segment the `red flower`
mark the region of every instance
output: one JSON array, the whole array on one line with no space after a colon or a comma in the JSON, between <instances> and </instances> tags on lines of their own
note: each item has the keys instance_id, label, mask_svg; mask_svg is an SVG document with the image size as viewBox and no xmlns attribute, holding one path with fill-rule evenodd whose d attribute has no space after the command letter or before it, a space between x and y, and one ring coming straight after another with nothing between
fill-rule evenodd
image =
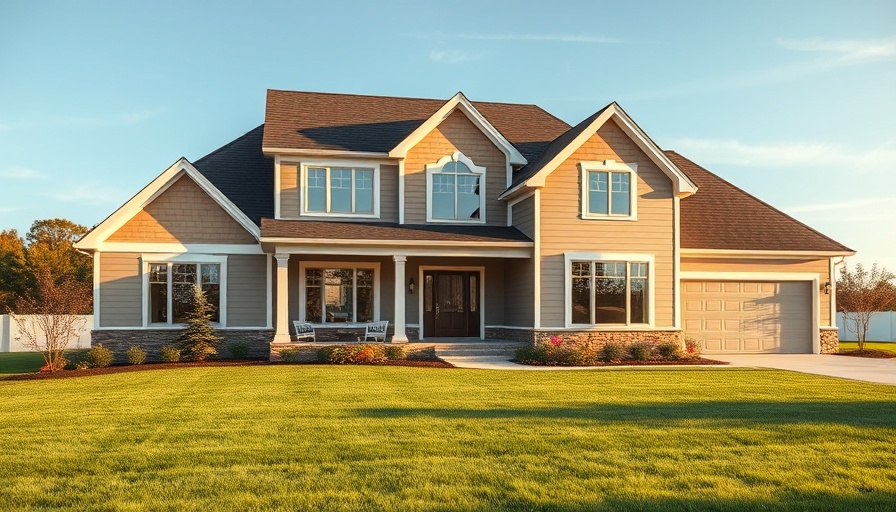
<instances>
[{"instance_id":1,"label":"red flower","mask_svg":"<svg viewBox=\"0 0 896 512\"><path fill-rule=\"evenodd\" d=\"M550 337L550 343L554 346L558 346L562 344L562 339L560 336L554 335Z\"/></svg>"}]
</instances>

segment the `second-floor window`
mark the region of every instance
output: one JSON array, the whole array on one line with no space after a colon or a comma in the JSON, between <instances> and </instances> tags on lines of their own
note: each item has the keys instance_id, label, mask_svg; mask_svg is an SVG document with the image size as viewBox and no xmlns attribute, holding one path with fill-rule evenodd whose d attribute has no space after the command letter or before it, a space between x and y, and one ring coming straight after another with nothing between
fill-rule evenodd
<instances>
[{"instance_id":1,"label":"second-floor window","mask_svg":"<svg viewBox=\"0 0 896 512\"><path fill-rule=\"evenodd\" d=\"M441 159L438 163L426 165L427 183L427 222L485 223L485 168L477 166L468 158L461 153L457 152Z\"/></svg>"},{"instance_id":2,"label":"second-floor window","mask_svg":"<svg viewBox=\"0 0 896 512\"><path fill-rule=\"evenodd\" d=\"M303 214L316 215L341 215L376 217L376 188L377 172L376 168L331 166L305 165L303 169Z\"/></svg>"}]
</instances>

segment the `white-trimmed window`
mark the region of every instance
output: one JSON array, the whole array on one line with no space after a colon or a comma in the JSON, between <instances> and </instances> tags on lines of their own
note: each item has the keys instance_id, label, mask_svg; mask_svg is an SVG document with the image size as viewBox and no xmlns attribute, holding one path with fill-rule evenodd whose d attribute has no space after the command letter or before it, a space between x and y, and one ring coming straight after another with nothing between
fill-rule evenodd
<instances>
[{"instance_id":1,"label":"white-trimmed window","mask_svg":"<svg viewBox=\"0 0 896 512\"><path fill-rule=\"evenodd\" d=\"M579 166L581 174L581 218L588 219L636 220L637 216L637 164L617 162L613 160L594 162L580 162Z\"/></svg>"},{"instance_id":2,"label":"white-trimmed window","mask_svg":"<svg viewBox=\"0 0 896 512\"><path fill-rule=\"evenodd\" d=\"M434 164L426 164L427 194L427 222L468 223L485 223L485 167L476 166L472 161L460 152L456 152L451 155L444 157Z\"/></svg>"},{"instance_id":3,"label":"white-trimmed window","mask_svg":"<svg viewBox=\"0 0 896 512\"><path fill-rule=\"evenodd\" d=\"M186 316L192 308L193 286L199 285L213 307L212 322L221 325L225 325L226 297L226 288L224 276L226 272L226 257L209 256L205 261L189 261L190 257L180 256L171 258L144 256L144 326L177 326L186 323Z\"/></svg>"},{"instance_id":4,"label":"white-trimmed window","mask_svg":"<svg viewBox=\"0 0 896 512\"><path fill-rule=\"evenodd\" d=\"M300 291L303 307L299 317L304 321L319 324L365 323L379 320L379 263L311 262L302 261L300 265L301 284Z\"/></svg>"},{"instance_id":5,"label":"white-trimmed window","mask_svg":"<svg viewBox=\"0 0 896 512\"><path fill-rule=\"evenodd\" d=\"M302 215L315 216L349 216L375 218L379 218L379 165L368 166L342 165L323 165L307 163L301 166L301 191Z\"/></svg>"},{"instance_id":6,"label":"white-trimmed window","mask_svg":"<svg viewBox=\"0 0 896 512\"><path fill-rule=\"evenodd\" d=\"M579 255L566 255L567 283L567 326L633 326L653 324L653 269L654 265L652 255L625 255L621 254Z\"/></svg>"}]
</instances>

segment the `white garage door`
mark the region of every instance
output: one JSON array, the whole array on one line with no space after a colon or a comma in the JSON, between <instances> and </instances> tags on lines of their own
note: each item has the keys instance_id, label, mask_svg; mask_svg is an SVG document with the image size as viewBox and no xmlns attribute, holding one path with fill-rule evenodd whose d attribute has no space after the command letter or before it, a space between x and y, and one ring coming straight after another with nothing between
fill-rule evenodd
<instances>
[{"instance_id":1,"label":"white garage door","mask_svg":"<svg viewBox=\"0 0 896 512\"><path fill-rule=\"evenodd\" d=\"M811 353L813 333L811 289L811 282L776 282L682 281L683 318L686 335L702 341L705 352L740 352Z\"/></svg>"}]
</instances>

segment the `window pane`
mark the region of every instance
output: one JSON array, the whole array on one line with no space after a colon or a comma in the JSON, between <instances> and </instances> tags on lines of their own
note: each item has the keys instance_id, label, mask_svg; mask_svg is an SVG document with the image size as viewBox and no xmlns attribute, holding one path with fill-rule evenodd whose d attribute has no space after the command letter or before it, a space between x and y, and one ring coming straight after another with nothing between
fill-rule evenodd
<instances>
[{"instance_id":1,"label":"window pane","mask_svg":"<svg viewBox=\"0 0 896 512\"><path fill-rule=\"evenodd\" d=\"M478 301L479 293L478 280L478 276L474 275L470 275L470 311L474 312L478 311Z\"/></svg>"},{"instance_id":2,"label":"window pane","mask_svg":"<svg viewBox=\"0 0 896 512\"><path fill-rule=\"evenodd\" d=\"M590 262L572 262L572 269L571 294L571 322L577 324L591 324L591 291L590 270L591 266Z\"/></svg>"},{"instance_id":3,"label":"window pane","mask_svg":"<svg viewBox=\"0 0 896 512\"><path fill-rule=\"evenodd\" d=\"M306 211L313 212L326 212L326 170L323 168L309 168L307 172L307 186Z\"/></svg>"},{"instance_id":4,"label":"window pane","mask_svg":"<svg viewBox=\"0 0 896 512\"><path fill-rule=\"evenodd\" d=\"M172 298L173 322L178 323L182 323L186 322L186 315L192 310L193 302L193 284L179 283L172 284Z\"/></svg>"},{"instance_id":5,"label":"window pane","mask_svg":"<svg viewBox=\"0 0 896 512\"><path fill-rule=\"evenodd\" d=\"M220 265L216 264L201 264L201 280L202 284L220 284Z\"/></svg>"},{"instance_id":6,"label":"window pane","mask_svg":"<svg viewBox=\"0 0 896 512\"><path fill-rule=\"evenodd\" d=\"M433 188L432 193L432 217L439 219L455 219L455 182L456 176L443 174L434 174L432 177L432 184Z\"/></svg>"},{"instance_id":7,"label":"window pane","mask_svg":"<svg viewBox=\"0 0 896 512\"><path fill-rule=\"evenodd\" d=\"M213 284L203 284L202 289L213 309L210 320L213 322L220 322L220 285L215 283Z\"/></svg>"},{"instance_id":8,"label":"window pane","mask_svg":"<svg viewBox=\"0 0 896 512\"><path fill-rule=\"evenodd\" d=\"M461 220L470 219L476 219L480 218L480 196L479 177L474 175L458 175L457 180L457 219Z\"/></svg>"},{"instance_id":9,"label":"window pane","mask_svg":"<svg viewBox=\"0 0 896 512\"><path fill-rule=\"evenodd\" d=\"M628 215L631 213L630 206L630 174L626 173L612 173L612 196L611 201L612 209L611 213L619 215Z\"/></svg>"},{"instance_id":10,"label":"window pane","mask_svg":"<svg viewBox=\"0 0 896 512\"><path fill-rule=\"evenodd\" d=\"M608 172L588 172L588 212L592 214L608 214Z\"/></svg>"},{"instance_id":11,"label":"window pane","mask_svg":"<svg viewBox=\"0 0 896 512\"><path fill-rule=\"evenodd\" d=\"M624 324L626 320L625 277L595 277L595 323L600 324Z\"/></svg>"},{"instance_id":12,"label":"window pane","mask_svg":"<svg viewBox=\"0 0 896 512\"><path fill-rule=\"evenodd\" d=\"M373 170L355 170L355 213L373 213Z\"/></svg>"},{"instance_id":13,"label":"window pane","mask_svg":"<svg viewBox=\"0 0 896 512\"><path fill-rule=\"evenodd\" d=\"M349 322L354 321L352 317L354 300L353 297L353 269L328 269L324 271L325 288L326 322Z\"/></svg>"},{"instance_id":14,"label":"window pane","mask_svg":"<svg viewBox=\"0 0 896 512\"><path fill-rule=\"evenodd\" d=\"M305 316L306 322L318 323L322 323L322 303L321 299L322 279L322 270L318 269L306 269L306 295Z\"/></svg>"},{"instance_id":15,"label":"window pane","mask_svg":"<svg viewBox=\"0 0 896 512\"><path fill-rule=\"evenodd\" d=\"M343 212L352 213L352 169L330 169L330 212Z\"/></svg>"},{"instance_id":16,"label":"window pane","mask_svg":"<svg viewBox=\"0 0 896 512\"><path fill-rule=\"evenodd\" d=\"M426 312L431 312L433 309L433 275L426 275L424 278L424 308Z\"/></svg>"},{"instance_id":17,"label":"window pane","mask_svg":"<svg viewBox=\"0 0 896 512\"><path fill-rule=\"evenodd\" d=\"M631 281L630 314L631 316L630 320L632 324L645 324L649 322L647 297L648 291L648 280L645 278L633 278Z\"/></svg>"},{"instance_id":18,"label":"window pane","mask_svg":"<svg viewBox=\"0 0 896 512\"><path fill-rule=\"evenodd\" d=\"M373 296L373 269L357 269L357 322L369 322L373 320L374 297Z\"/></svg>"}]
</instances>

